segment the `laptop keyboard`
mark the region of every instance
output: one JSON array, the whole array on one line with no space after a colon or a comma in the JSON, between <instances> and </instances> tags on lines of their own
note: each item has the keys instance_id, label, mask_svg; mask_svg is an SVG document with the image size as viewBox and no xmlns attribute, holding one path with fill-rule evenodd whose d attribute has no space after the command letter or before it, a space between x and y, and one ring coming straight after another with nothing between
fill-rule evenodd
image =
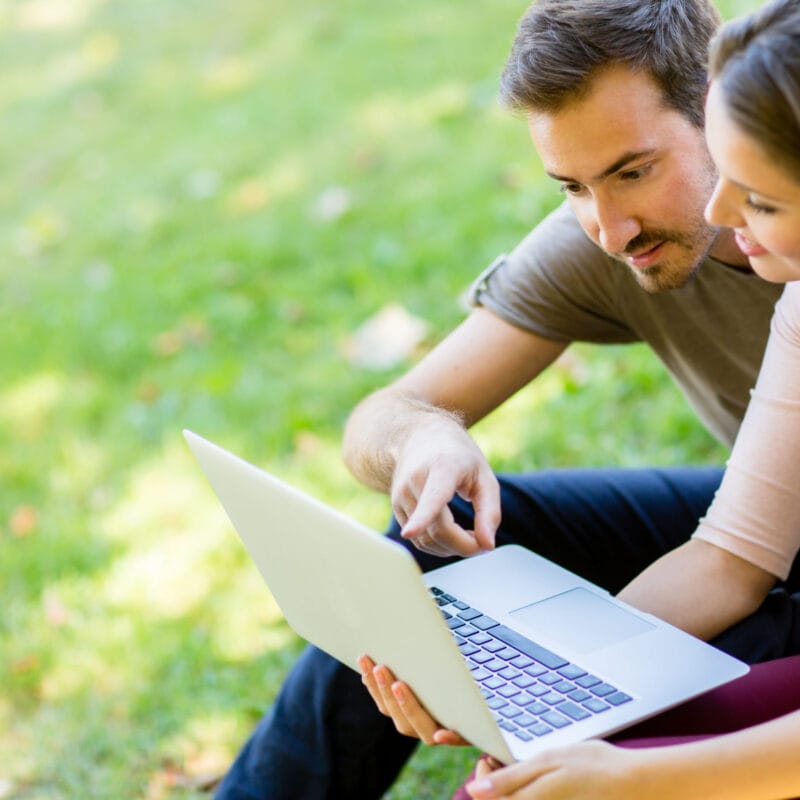
<instances>
[{"instance_id":1,"label":"laptop keyboard","mask_svg":"<svg viewBox=\"0 0 800 800\"><path fill-rule=\"evenodd\" d=\"M576 724L630 701L631 696L575 664L508 628L437 587L431 587L431 592L499 726L525 742L550 734L554 730Z\"/></svg>"}]
</instances>

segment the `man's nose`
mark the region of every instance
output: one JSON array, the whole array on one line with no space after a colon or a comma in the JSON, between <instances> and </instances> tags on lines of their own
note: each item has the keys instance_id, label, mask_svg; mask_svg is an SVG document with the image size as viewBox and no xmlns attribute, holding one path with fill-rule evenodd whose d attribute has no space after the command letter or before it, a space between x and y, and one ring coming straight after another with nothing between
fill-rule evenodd
<instances>
[{"instance_id":1,"label":"man's nose","mask_svg":"<svg viewBox=\"0 0 800 800\"><path fill-rule=\"evenodd\" d=\"M611 254L622 254L629 242L641 233L641 226L637 218L622 207L609 201L596 201L596 217L599 243L604 250Z\"/></svg>"}]
</instances>

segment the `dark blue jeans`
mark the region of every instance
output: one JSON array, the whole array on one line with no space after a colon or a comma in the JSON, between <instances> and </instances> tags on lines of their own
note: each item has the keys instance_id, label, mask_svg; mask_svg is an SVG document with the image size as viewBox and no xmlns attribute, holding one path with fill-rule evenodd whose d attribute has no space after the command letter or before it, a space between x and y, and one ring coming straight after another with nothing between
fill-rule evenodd
<instances>
[{"instance_id":1,"label":"dark blue jeans","mask_svg":"<svg viewBox=\"0 0 800 800\"><path fill-rule=\"evenodd\" d=\"M681 467L660 469L579 469L544 471L525 475L500 476L503 517L496 543L518 543L566 567L614 593L664 553L686 541L710 503L722 477L722 469ZM417 743L397 733L392 723L379 713L361 683L360 675L314 647L308 647L290 672L271 710L261 721L221 784L216 800L369 800L380 797L391 785ZM725 633L714 644L752 663L800 652L800 598L783 585L772 592L761 610ZM407 545L424 571L441 566L448 561L424 554ZM451 505L461 524L471 526L471 506L457 498ZM790 589L800 590L798 570L789 578ZM388 534L400 541L395 523Z\"/></svg>"}]
</instances>

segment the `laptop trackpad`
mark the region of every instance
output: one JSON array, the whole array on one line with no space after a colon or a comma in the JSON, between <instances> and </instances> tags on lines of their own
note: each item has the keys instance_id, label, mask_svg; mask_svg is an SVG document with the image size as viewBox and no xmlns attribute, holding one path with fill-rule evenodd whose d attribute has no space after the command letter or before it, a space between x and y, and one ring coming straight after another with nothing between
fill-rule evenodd
<instances>
[{"instance_id":1,"label":"laptop trackpad","mask_svg":"<svg viewBox=\"0 0 800 800\"><path fill-rule=\"evenodd\" d=\"M545 636L554 644L560 643L576 652L587 653L616 643L654 628L652 624L593 593L581 587L573 589L510 612L522 632L527 631L534 640L539 636Z\"/></svg>"}]
</instances>

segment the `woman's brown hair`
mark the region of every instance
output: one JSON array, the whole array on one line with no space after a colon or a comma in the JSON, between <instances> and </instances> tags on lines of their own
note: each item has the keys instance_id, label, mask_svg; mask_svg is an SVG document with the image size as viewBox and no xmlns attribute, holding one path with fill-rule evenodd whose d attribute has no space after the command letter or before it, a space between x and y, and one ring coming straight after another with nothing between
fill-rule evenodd
<instances>
[{"instance_id":1,"label":"woman's brown hair","mask_svg":"<svg viewBox=\"0 0 800 800\"><path fill-rule=\"evenodd\" d=\"M789 170L796 179L800 181L800 2L796 0L773 0L754 13L725 24L712 42L709 65L710 77L719 83L729 116L742 131L756 140L767 154Z\"/></svg>"}]
</instances>

